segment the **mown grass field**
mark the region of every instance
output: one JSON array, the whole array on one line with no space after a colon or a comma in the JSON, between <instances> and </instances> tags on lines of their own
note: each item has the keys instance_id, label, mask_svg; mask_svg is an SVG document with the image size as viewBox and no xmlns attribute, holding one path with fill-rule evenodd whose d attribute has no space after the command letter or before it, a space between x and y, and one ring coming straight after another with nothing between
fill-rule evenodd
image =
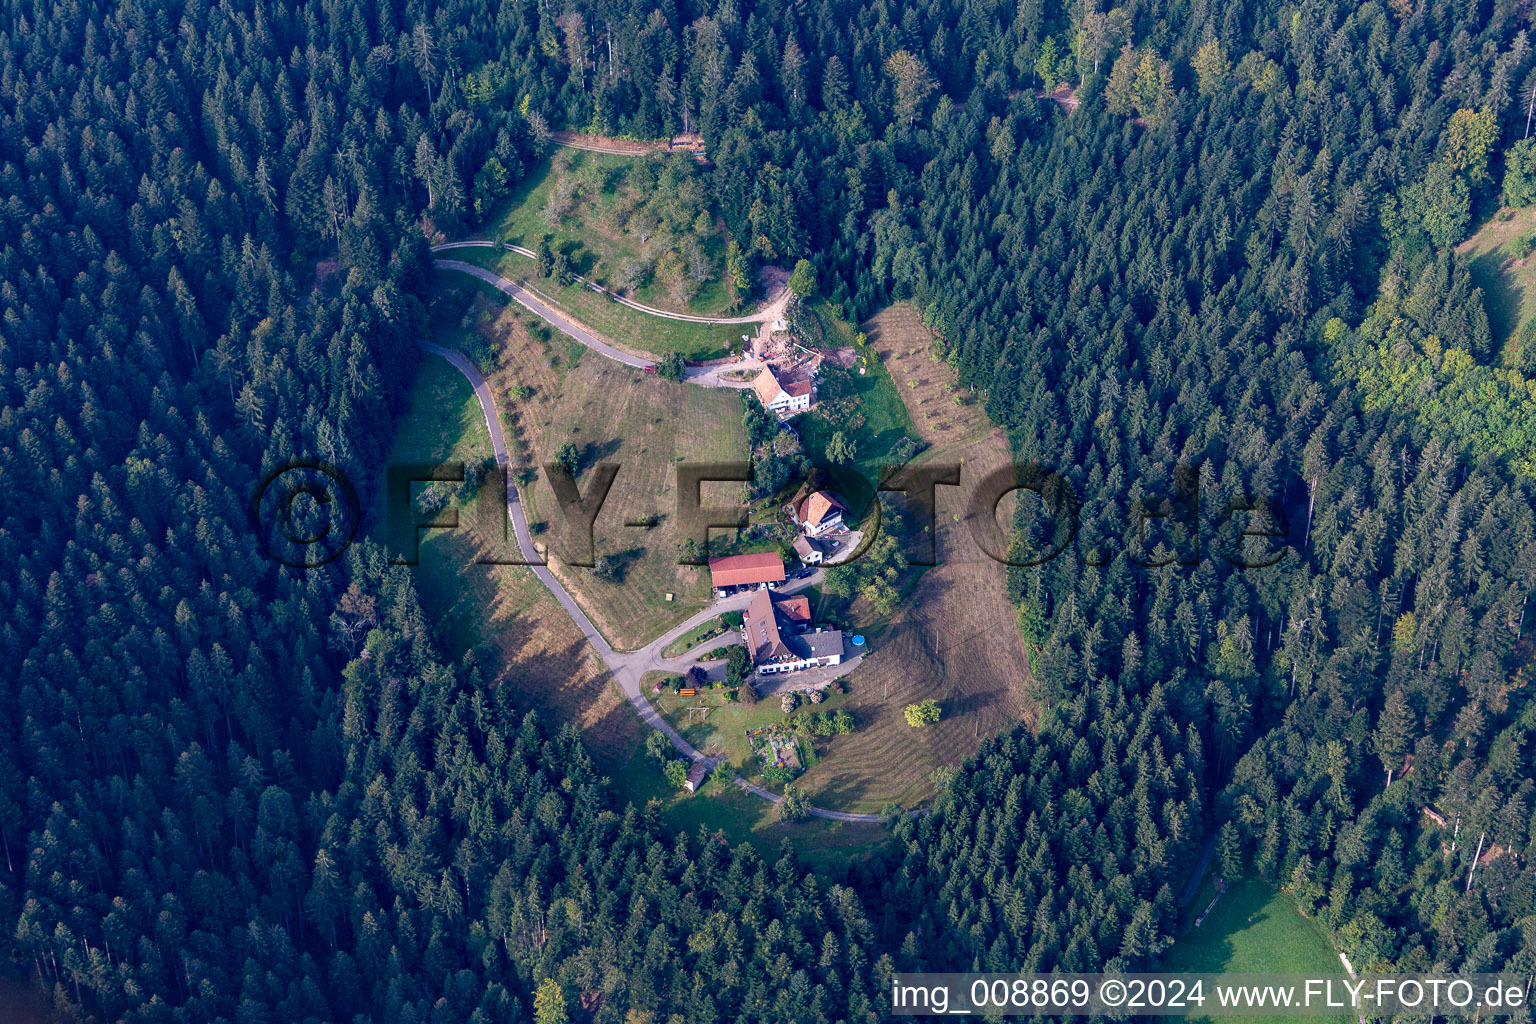
<instances>
[{"instance_id":1,"label":"mown grass field","mask_svg":"<svg viewBox=\"0 0 1536 1024\"><path fill-rule=\"evenodd\" d=\"M710 228L701 234L688 228L684 231L697 239L713 274L687 303L679 303L659 274L630 294L621 287L620 269L625 261L652 258L677 239L663 229L642 240L634 226L623 222L629 209L656 198L657 188L639 188L632 173L646 164L651 172L659 172L673 159L702 186L703 180L690 156L629 156L559 148L520 183L484 226L487 235L532 249L546 236L553 247L572 253L574 271L639 302L659 308L702 315L724 315L731 301L723 282L725 252L728 242L723 226L710 207L706 189L688 185L672 205L682 220L703 214ZM581 189L570 210L552 227L546 218L546 205L562 180Z\"/></svg>"},{"instance_id":2,"label":"mown grass field","mask_svg":"<svg viewBox=\"0 0 1536 1024\"><path fill-rule=\"evenodd\" d=\"M892 462L892 449L904 438L919 440L918 430L889 372L879 360L868 356L865 349L864 375L855 377L855 392L864 421L857 429L850 430L844 421L832 420L817 411L798 417L795 424L808 451L820 456L833 433L841 431L855 444L855 458L852 467L874 486L879 482L882 468ZM827 331L826 345L853 345L853 330L822 303L815 307ZM866 332L878 326L878 316L864 327Z\"/></svg>"},{"instance_id":3,"label":"mown grass field","mask_svg":"<svg viewBox=\"0 0 1536 1024\"><path fill-rule=\"evenodd\" d=\"M1279 973L1341 975L1343 966L1316 923L1301 916L1291 898L1250 877L1233 884L1223 895L1198 929L1190 929L1193 918L1202 912L1216 892L1209 878L1186 910L1185 931L1163 957L1160 970L1167 972L1215 973ZM1265 1016L1222 1016L1218 1018L1194 1017L1190 1020L1218 1020L1224 1024L1264 1024L1277 1018ZM1350 1014L1286 1018L1330 1024L1342 1024L1351 1020Z\"/></svg>"},{"instance_id":4,"label":"mown grass field","mask_svg":"<svg viewBox=\"0 0 1536 1024\"><path fill-rule=\"evenodd\" d=\"M719 641L729 632L721 616L716 616L689 631L666 646L662 652L663 657L674 658L682 655L707 640Z\"/></svg>"},{"instance_id":5,"label":"mown grass field","mask_svg":"<svg viewBox=\"0 0 1536 1024\"><path fill-rule=\"evenodd\" d=\"M933 770L969 757L986 737L1033 719L1027 664L1009 606L978 599L975 590L982 572L974 565L931 569L922 574L909 599L889 622L877 624L863 601L856 601L847 615L868 638L869 654L847 679L850 690L844 705L858 723L854 734L839 738L834 752L802 777L801 784L820 804L841 810L875 812L894 802L911 809L933 796ZM903 708L928 698L940 701L944 717L938 724L914 729L905 722Z\"/></svg>"},{"instance_id":6,"label":"mown grass field","mask_svg":"<svg viewBox=\"0 0 1536 1024\"><path fill-rule=\"evenodd\" d=\"M740 346L742 334L756 334L757 324L707 324L673 320L628 308L575 282L562 287L539 277L532 259L513 252L488 248L467 248L449 251L448 257L483 266L539 294L587 330L626 349L659 355L675 351L692 360L698 361L722 357L729 353L733 345Z\"/></svg>"},{"instance_id":7,"label":"mown grass field","mask_svg":"<svg viewBox=\"0 0 1536 1024\"><path fill-rule=\"evenodd\" d=\"M705 568L677 565L678 549L672 526L676 507L674 466L681 461L732 461L744 458L745 438L741 423L741 397L735 392L669 382L594 354L569 341L496 293L476 292L463 318L442 332L445 344L470 352L491 353L481 366L496 395L513 467L534 470L550 459L565 441L577 446L582 461L576 484L586 494L592 465L605 461L621 466L593 530L595 553L615 556L622 572L619 582L600 581L591 570L551 559L552 567L611 643L621 648L640 647L705 605L711 597ZM560 519L557 503L541 471L521 487L535 541L550 544ZM706 486L705 501L724 501L728 493ZM649 528L628 524L656 518Z\"/></svg>"},{"instance_id":8,"label":"mown grass field","mask_svg":"<svg viewBox=\"0 0 1536 1024\"><path fill-rule=\"evenodd\" d=\"M882 620L860 599L838 616L869 638L870 653L849 678L848 708L860 725L854 735L843 737L835 755L806 773L801 783L826 806L855 811L877 811L892 801L911 808L928 800L933 794L932 770L970 756L988 736L1035 720L1028 657L1007 598L1005 568L985 554L973 539L972 528L982 514L969 496L985 470L1009 462L1008 446L975 406L956 408L950 428L922 438L932 444L917 459L961 462L961 486L937 491L938 565L924 570L908 569L901 603L889 620ZM860 403L889 423L898 419L877 407L882 395L902 409L900 419L910 429L934 395L943 395L952 370L927 355L933 341L914 310L903 304L884 309L863 326L872 350L882 355L869 390L877 399ZM903 707L927 698L938 700L945 715L939 723L917 730L905 724ZM924 382L917 388L899 388L885 369L885 357ZM998 517L1005 528L1012 506L1005 502Z\"/></svg>"}]
</instances>

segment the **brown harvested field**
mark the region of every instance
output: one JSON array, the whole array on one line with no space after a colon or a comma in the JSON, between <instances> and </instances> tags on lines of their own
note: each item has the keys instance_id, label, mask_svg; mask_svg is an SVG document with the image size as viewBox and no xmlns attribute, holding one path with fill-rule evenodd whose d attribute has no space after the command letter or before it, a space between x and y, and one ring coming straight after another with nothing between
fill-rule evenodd
<instances>
[{"instance_id":1,"label":"brown harvested field","mask_svg":"<svg viewBox=\"0 0 1536 1024\"><path fill-rule=\"evenodd\" d=\"M593 529L595 552L618 557L623 575L620 583L602 582L588 569L551 561L552 568L581 601L587 613L617 648L638 648L705 605L710 596L706 569L676 565L674 465L681 461L734 461L746 457L739 393L670 382L601 357L531 322L526 312L478 294L464 325L498 354L499 366L489 377L497 396L511 457L515 466L532 467L549 460L564 442L572 442L582 455L577 483L585 494L591 465L605 460L621 467ZM541 542L551 539L560 511L542 473L522 490L531 524L544 523L549 529L535 536ZM706 487L705 501L722 502L727 496L726 484L718 494ZM659 520L650 528L625 525L654 516Z\"/></svg>"},{"instance_id":2,"label":"brown harvested field","mask_svg":"<svg viewBox=\"0 0 1536 1024\"><path fill-rule=\"evenodd\" d=\"M828 755L802 779L804 786L822 804L847 810L874 811L893 801L912 808L932 796L932 770L970 756L985 738L1036 718L1027 654L1006 592L1004 568L983 554L970 538L966 523L952 524L941 490L940 527L939 564L923 573L891 622L868 631L872 652L849 678L848 708L858 724L853 735L836 738ZM930 697L941 703L945 717L936 725L915 729L905 723L903 707ZM869 622L873 614L860 600L849 615L853 622Z\"/></svg>"},{"instance_id":3,"label":"brown harvested field","mask_svg":"<svg viewBox=\"0 0 1536 1024\"><path fill-rule=\"evenodd\" d=\"M1027 654L1006 592L1005 567L984 554L971 535L982 511L970 511L972 490L986 471L1011 461L1006 442L977 406L954 407L944 386L954 371L930 357L931 337L913 309L902 304L881 312L863 328L888 367L913 418L923 430L923 398L949 410L948 427L923 436L933 446L917 460L961 462L961 487L938 489L939 564L923 572L891 621L868 630L872 652L851 676L848 707L859 725L853 735L837 738L830 753L801 780L822 804L850 810L878 810L892 800L910 808L932 797L932 770L970 756L984 738L1036 718ZM902 716L903 707L929 697L940 701L945 715L937 725L913 730ZM861 600L852 607L851 621L868 624L874 616ZM1011 513L1011 502L1005 501L997 517L1004 528ZM908 378L920 381L916 389L905 386Z\"/></svg>"},{"instance_id":4,"label":"brown harvested field","mask_svg":"<svg viewBox=\"0 0 1536 1024\"><path fill-rule=\"evenodd\" d=\"M975 397L958 387L954 370L935 356L933 337L914 308L904 302L883 309L862 327L869 343L888 371L919 434L919 440L936 449L957 449L978 443L996 431Z\"/></svg>"}]
</instances>

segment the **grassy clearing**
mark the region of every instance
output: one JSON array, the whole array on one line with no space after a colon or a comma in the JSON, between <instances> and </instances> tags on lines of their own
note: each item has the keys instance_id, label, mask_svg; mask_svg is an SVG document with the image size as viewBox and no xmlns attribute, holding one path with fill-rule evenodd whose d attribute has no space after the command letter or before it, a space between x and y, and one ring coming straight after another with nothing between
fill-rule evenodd
<instances>
[{"instance_id":1,"label":"grassy clearing","mask_svg":"<svg viewBox=\"0 0 1536 1024\"><path fill-rule=\"evenodd\" d=\"M459 371L438 357L424 354L411 393L409 411L396 427L389 463L459 461L469 464L492 453L488 432L472 389ZM482 641L483 611L458 583L461 571L472 558L465 554L473 545L465 538L452 536L461 531L419 530L418 565L412 569L419 594L436 605L437 613L433 619L438 638L456 656ZM373 536L382 542L387 538L384 505L386 497L381 486ZM460 509L461 522L472 513Z\"/></svg>"},{"instance_id":2,"label":"grassy clearing","mask_svg":"<svg viewBox=\"0 0 1536 1024\"><path fill-rule=\"evenodd\" d=\"M848 706L850 695L829 692L822 703L814 705L803 702L793 713L785 715L777 696L766 697L749 706L727 700L724 690L707 689L689 698L666 691L653 696L646 687L646 692L660 712L698 749L711 756L724 757L742 776L776 791L783 790L780 784L767 782L761 778L762 763L752 752L746 730L770 727L792 729L795 718ZM835 762L837 753L854 733L847 736L803 738L802 743L814 755L813 760L829 758ZM710 708L704 716L689 709L697 707ZM816 791L807 786L807 790L816 800ZM829 807L846 808L826 802Z\"/></svg>"},{"instance_id":3,"label":"grassy clearing","mask_svg":"<svg viewBox=\"0 0 1536 1024\"><path fill-rule=\"evenodd\" d=\"M659 308L702 315L722 315L732 302L724 283L724 263L728 239L710 204L703 174L696 162L686 155L630 156L560 149L532 172L484 227L490 235L533 250L547 236L553 249L569 253L574 271L642 303ZM693 294L685 296L674 288L675 282L689 278L693 268L709 275ZM648 268L638 287L630 288L625 269L628 263Z\"/></svg>"},{"instance_id":4,"label":"grassy clearing","mask_svg":"<svg viewBox=\"0 0 1536 1024\"><path fill-rule=\"evenodd\" d=\"M572 584L614 644L638 648L708 603L711 594L705 568L677 565L677 540L669 526L676 507L673 466L677 462L740 459L745 444L735 395L659 380L605 360L589 359L567 374L558 397L550 397L531 417L535 451L550 454L564 441L572 441L582 453L582 472L577 485L586 488L586 469L598 461L614 461L622 467L593 530L598 553L616 556L622 565L622 578L616 583L601 582L587 569L560 567L557 571ZM542 474L526 492L534 521L550 522L559 512ZM628 526L653 516L660 517L650 529Z\"/></svg>"},{"instance_id":5,"label":"grassy clearing","mask_svg":"<svg viewBox=\"0 0 1536 1024\"><path fill-rule=\"evenodd\" d=\"M780 844L788 838L801 861L832 879L839 879L852 863L866 858L889 838L879 825L828 821L814 818L796 824L777 821L774 804L732 786L709 781L694 795L671 788L653 761L637 748L627 764L610 777L620 798L642 808L653 807L660 822L678 832L723 831L735 841L749 842L770 862L778 860Z\"/></svg>"},{"instance_id":6,"label":"grassy clearing","mask_svg":"<svg viewBox=\"0 0 1536 1024\"><path fill-rule=\"evenodd\" d=\"M487 548L471 529L426 531L413 575L426 617L445 652L456 660L472 650L488 685L516 687L520 703L551 722L576 723L600 770L612 780L619 805L632 801L642 810L654 798L658 822L674 830L723 829L734 842L750 842L769 859L777 859L779 844L787 837L810 864L835 876L851 862L866 856L887 837L879 827L814 820L793 825L776 822L769 802L711 783L695 797L671 790L642 752L648 731L569 618L527 568L478 565L474 559ZM459 372L437 357L423 356L408 411L397 426L390 458L396 461L471 461L490 453L489 439L471 389ZM439 344L454 340L452 323L440 325ZM525 347L538 349L536 337L519 327ZM560 375L541 359L547 381Z\"/></svg>"},{"instance_id":7,"label":"grassy clearing","mask_svg":"<svg viewBox=\"0 0 1536 1024\"><path fill-rule=\"evenodd\" d=\"M532 260L517 253L486 248L452 250L450 257L489 269L538 293L588 331L631 350L660 354L676 351L695 361L723 357L741 343L741 335L755 333L756 324L721 325L672 320L625 307L576 283L561 287L538 277Z\"/></svg>"},{"instance_id":8,"label":"grassy clearing","mask_svg":"<svg viewBox=\"0 0 1536 1024\"><path fill-rule=\"evenodd\" d=\"M882 467L892 461L892 449L904 438L919 439L918 431L890 374L878 359L868 358L866 349L859 353L867 356L864 360L865 374L853 377L858 412L865 418L857 428L850 431L845 420L830 419L823 411L800 416L795 424L808 451L821 455L834 432L843 431L854 444L856 453L853 468L873 484L879 480ZM827 345L853 345L852 327L838 319L828 306L818 303L817 312L827 330Z\"/></svg>"},{"instance_id":9,"label":"grassy clearing","mask_svg":"<svg viewBox=\"0 0 1536 1024\"><path fill-rule=\"evenodd\" d=\"M583 465L608 458L623 465L597 526L598 552L624 555L627 578L619 585L601 583L587 570L555 566L598 624L617 645L639 646L704 605L709 595L704 572L675 566L675 547L667 521L674 506L671 468L676 459L738 459L744 445L737 394L669 384L589 354L572 353L557 334L482 292L471 290L454 314L439 317L435 338L469 352L492 353L489 381L496 392L514 465L536 465L568 439L583 451ZM819 621L832 620L870 637L873 652L848 680L851 692L795 714L846 707L858 725L852 735L817 739L799 783L820 807L876 812L892 801L914 807L932 796L932 770L970 755L985 736L1032 718L1027 663L1004 591L1002 569L967 545L947 515L964 500L941 491L941 565L908 577L909 599L884 623L865 607L810 595ZM454 651L494 644L489 674L526 692L531 707L582 726L600 763L628 800L657 800L662 820L676 827L722 827L771 851L783 837L814 839L816 855L835 865L884 840L879 828L813 822L792 826L776 823L768 803L733 792L677 795L643 757L645 729L568 620L525 569L475 566L472 532L434 533L423 545L419 573L425 603ZM452 457L470 460L489 450L469 386L442 361L429 358L393 457L423 461ZM678 722L701 749L716 744L736 765L750 764L744 729L783 718L775 698L749 708L721 708L702 723ZM905 705L931 696L941 701L946 718L935 726L913 731L901 715ZM531 517L538 519L555 509L542 481L524 491ZM653 512L663 517L652 529L623 526ZM991 437L969 448L996 456L1001 442Z\"/></svg>"},{"instance_id":10,"label":"grassy clearing","mask_svg":"<svg viewBox=\"0 0 1536 1024\"><path fill-rule=\"evenodd\" d=\"M1160 970L1168 972L1341 974L1342 963L1315 923L1301 916L1292 900L1256 879L1243 879L1228 889L1198 929L1184 932L1164 956ZM1202 912L1216 892L1209 879L1201 888L1185 913L1192 918ZM1222 1017L1223 1024L1260 1024L1274 1017ZM1299 1018L1317 1022L1345 1022L1351 1019L1348 1014Z\"/></svg>"},{"instance_id":11,"label":"grassy clearing","mask_svg":"<svg viewBox=\"0 0 1536 1024\"><path fill-rule=\"evenodd\" d=\"M1502 209L1477 232L1458 247L1458 252L1469 258L1473 282L1483 289L1486 307L1495 342L1503 347L1504 365L1512 365L1512 348L1517 327L1536 315L1536 254L1516 260L1509 248L1519 238L1529 238L1536 233L1536 207L1519 210Z\"/></svg>"},{"instance_id":12,"label":"grassy clearing","mask_svg":"<svg viewBox=\"0 0 1536 1024\"><path fill-rule=\"evenodd\" d=\"M469 384L458 370L439 357L424 352L412 390L410 410L397 426L390 458L396 461L473 460L492 454L489 436L479 404Z\"/></svg>"},{"instance_id":13,"label":"grassy clearing","mask_svg":"<svg viewBox=\"0 0 1536 1024\"><path fill-rule=\"evenodd\" d=\"M585 351L574 353L562 338L515 305L475 292L463 316L442 331L443 344L489 355L480 361L497 398L514 472L543 465L567 440L576 446L581 458L577 486L587 494L590 467L599 462L617 462L621 467L593 530L595 554L614 556L621 572L618 582L602 582L588 569L552 561L552 567L610 641L621 648L641 646L709 603L710 592L706 569L677 565L677 542L670 524L676 505L673 466L680 461L728 461L742 459L746 447L737 393L669 382ZM536 541L551 542L559 507L541 472L535 477L523 476L521 489ZM649 528L627 525L652 519ZM711 492L705 501L724 498Z\"/></svg>"},{"instance_id":14,"label":"grassy clearing","mask_svg":"<svg viewBox=\"0 0 1536 1024\"><path fill-rule=\"evenodd\" d=\"M447 655L457 659L473 649L487 684L515 686L521 704L557 721L571 721L583 729L590 748L607 771L626 763L631 752L644 742L645 727L609 680L608 673L569 618L526 567L477 565L475 559L488 548L467 524L456 531L426 530L413 576L428 621ZM401 462L472 461L491 454L489 438L472 391L460 373L437 356L424 356L412 391L409 409L397 426L390 459ZM460 507L461 522L472 522L472 510Z\"/></svg>"},{"instance_id":15,"label":"grassy clearing","mask_svg":"<svg viewBox=\"0 0 1536 1024\"><path fill-rule=\"evenodd\" d=\"M728 630L720 615L701 624L667 645L662 652L663 657L674 658L682 655L707 640L717 638L725 634Z\"/></svg>"}]
</instances>

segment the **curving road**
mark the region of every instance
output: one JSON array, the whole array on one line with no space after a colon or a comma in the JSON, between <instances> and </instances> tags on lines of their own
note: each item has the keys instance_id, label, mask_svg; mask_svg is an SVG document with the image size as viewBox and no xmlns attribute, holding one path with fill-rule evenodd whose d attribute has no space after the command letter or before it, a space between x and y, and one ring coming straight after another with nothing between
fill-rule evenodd
<instances>
[{"instance_id":1,"label":"curving road","mask_svg":"<svg viewBox=\"0 0 1536 1024\"><path fill-rule=\"evenodd\" d=\"M675 659L661 658L661 651L674 640L705 621L725 611L744 609L752 596L744 593L715 603L676 626L637 651L618 651L604 638L571 595L545 564L534 564L529 567L567 613L619 683L621 689L644 723L666 735L676 749L690 760L714 762L692 745L660 715L642 693L641 681L646 672L656 669L680 671L697 659L697 651ZM448 361L466 377L476 394L492 443L495 460L507 475L507 509L521 555L530 563L541 563L543 557L534 544L509 467L509 459L492 392L477 368L462 353L427 342L418 342L421 348ZM825 819L852 822L880 822L880 816L810 807L810 814ZM776 803L784 798L737 776L734 781L739 788ZM811 576L781 588L783 593L792 593L821 581L822 569ZM855 657L839 666L851 671L861 658ZM522 303L543 317L542 307ZM550 318L550 322L565 330L559 321Z\"/></svg>"},{"instance_id":2,"label":"curving road","mask_svg":"<svg viewBox=\"0 0 1536 1024\"><path fill-rule=\"evenodd\" d=\"M548 305L528 290L501 276L477 265L456 260L434 260L434 266L438 269L458 271L469 274L493 286L573 339L611 359L633 367L643 369L653 364L654 359L625 352L600 339Z\"/></svg>"},{"instance_id":3,"label":"curving road","mask_svg":"<svg viewBox=\"0 0 1536 1024\"><path fill-rule=\"evenodd\" d=\"M478 265L450 259L434 259L434 268L466 273L491 285L571 338L606 357L635 368L644 369L653 365L655 357L622 350L584 328L531 290ZM700 386L743 390L752 387L751 380L732 380L727 374L742 370L760 370L766 363L749 355L744 355L738 359L686 366L685 380ZM491 246L490 242L462 242L436 247L433 251L471 246ZM615 300L642 311L651 312L648 308L608 294ZM658 311L661 316L679 317ZM778 304L765 311L771 312Z\"/></svg>"},{"instance_id":4,"label":"curving road","mask_svg":"<svg viewBox=\"0 0 1536 1024\"><path fill-rule=\"evenodd\" d=\"M549 132L549 141L557 146L591 152L635 157L653 155L665 155L675 152L688 152L700 163L709 164L707 157L702 149L696 149L686 146L674 150L671 140L638 141L634 140L617 140L566 130Z\"/></svg>"},{"instance_id":5,"label":"curving road","mask_svg":"<svg viewBox=\"0 0 1536 1024\"><path fill-rule=\"evenodd\" d=\"M650 315L678 321L715 325L758 324L777 320L783 315L788 302L789 294L787 287L767 305L751 314L735 317L711 317L673 312L642 304L618 294L579 275L571 274L573 278L592 291L605 296L613 302ZM499 248L536 260L536 253L521 246L487 240L466 240L432 246L431 251L436 252L467 248ZM452 261L435 261L434 264L451 269L463 269L468 265Z\"/></svg>"}]
</instances>

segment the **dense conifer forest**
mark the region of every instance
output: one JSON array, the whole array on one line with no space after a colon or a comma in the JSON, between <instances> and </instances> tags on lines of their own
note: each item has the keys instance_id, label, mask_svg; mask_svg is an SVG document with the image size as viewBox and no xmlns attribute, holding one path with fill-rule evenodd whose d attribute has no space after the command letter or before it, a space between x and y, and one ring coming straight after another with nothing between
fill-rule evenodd
<instances>
[{"instance_id":1,"label":"dense conifer forest","mask_svg":"<svg viewBox=\"0 0 1536 1024\"><path fill-rule=\"evenodd\" d=\"M1527 7L1508 0L1097 3L794 0L646 3L504 2L8 1L0 14L0 605L0 903L9 972L82 1019L150 1021L874 1021L893 970L1084 970L1156 966L1178 916L1174 893L1210 838L1224 872L1253 872L1294 895L1360 968L1536 970L1536 813L1531 591L1536 585L1536 324L1499 338L1458 244L1500 205L1536 201L1528 107L1536 77ZM246 504L265 473L296 454L328 459L361 483L377 478L425 331L432 239L465 234L542 159L556 128L648 139L698 131L711 161L705 180L749 262L814 261L825 292L855 322L892 300L911 300L1020 457L1053 466L1081 499L1081 530L1065 557L1008 571L1046 716L999 738L945 778L931 815L897 821L878 859L831 879L708 834L675 835L611 795L572 727L538 719L435 648L408 575L367 543L319 570L278 566L252 539ZM1258 496L1288 521L1289 556L1266 568L1239 568L1224 509ZM1175 530L1139 557L1129 524L1186 485L1196 466L1202 541ZM1045 545L1052 527L1024 503L1015 550ZM1036 97L1065 83L1073 103Z\"/></svg>"}]
</instances>

